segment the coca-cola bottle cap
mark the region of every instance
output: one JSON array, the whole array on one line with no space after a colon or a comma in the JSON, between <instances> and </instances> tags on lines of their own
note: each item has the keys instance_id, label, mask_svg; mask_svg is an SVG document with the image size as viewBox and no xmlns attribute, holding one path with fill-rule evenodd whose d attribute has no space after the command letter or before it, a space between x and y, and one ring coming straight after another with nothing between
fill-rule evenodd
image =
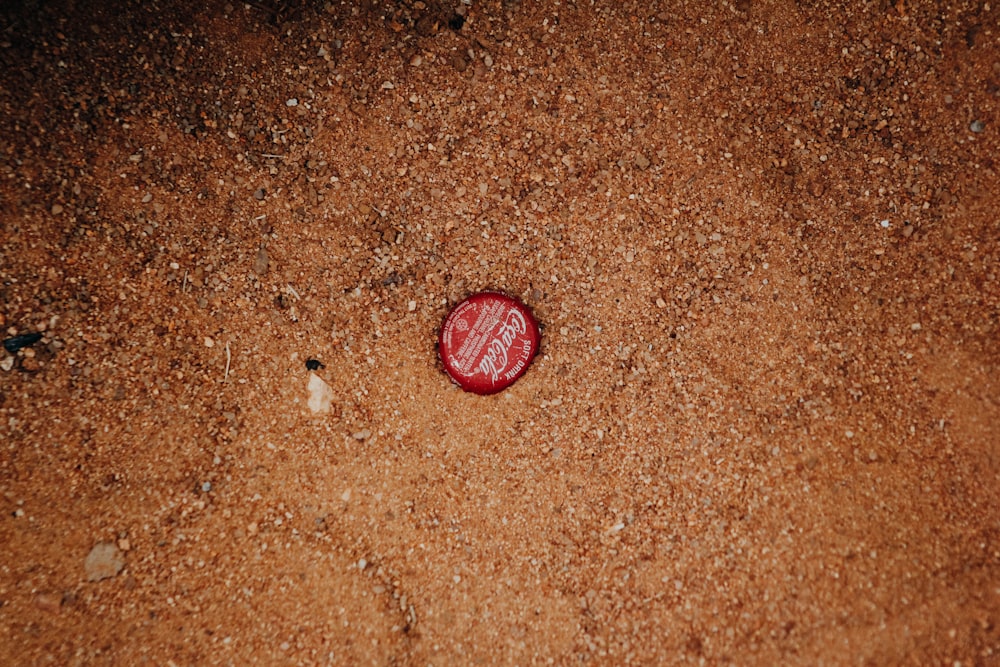
<instances>
[{"instance_id":1,"label":"coca-cola bottle cap","mask_svg":"<svg viewBox=\"0 0 1000 667\"><path fill-rule=\"evenodd\" d=\"M539 349L540 333L538 324L528 307L516 299L498 292L486 291L471 296L455 306L446 317L440 331L439 340L439 353L447 373L462 389L478 394L491 394L501 391L512 384L524 374Z\"/></svg>"}]
</instances>

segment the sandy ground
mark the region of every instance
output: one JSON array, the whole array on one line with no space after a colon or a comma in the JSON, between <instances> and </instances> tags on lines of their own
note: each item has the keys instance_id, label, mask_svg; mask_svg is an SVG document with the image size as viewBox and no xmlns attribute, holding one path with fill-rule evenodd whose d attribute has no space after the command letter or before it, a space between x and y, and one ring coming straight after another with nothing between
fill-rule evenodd
<instances>
[{"instance_id":1,"label":"sandy ground","mask_svg":"<svg viewBox=\"0 0 1000 667\"><path fill-rule=\"evenodd\" d=\"M1000 9L989 2L547 2L119 3L21 0L0 5L0 315L4 338L40 332L38 342L0 357L0 663L12 665L460 665L476 664L995 665L1000 661L1000 221ZM544 326L541 352L526 375L501 395L464 394L444 376L434 343L448 307L486 287L524 299Z\"/></svg>"}]
</instances>

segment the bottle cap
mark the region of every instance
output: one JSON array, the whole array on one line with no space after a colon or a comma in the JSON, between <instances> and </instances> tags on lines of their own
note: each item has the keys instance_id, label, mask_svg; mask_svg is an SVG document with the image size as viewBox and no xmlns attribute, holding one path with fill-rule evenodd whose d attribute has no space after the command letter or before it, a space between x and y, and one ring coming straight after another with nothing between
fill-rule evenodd
<instances>
[{"instance_id":1,"label":"bottle cap","mask_svg":"<svg viewBox=\"0 0 1000 667\"><path fill-rule=\"evenodd\" d=\"M528 307L516 299L498 292L488 291L475 294L455 306L444 320L439 337L439 353L447 373L464 390L479 394L491 394L501 391L512 384L525 373L538 350L540 341L539 325Z\"/></svg>"}]
</instances>

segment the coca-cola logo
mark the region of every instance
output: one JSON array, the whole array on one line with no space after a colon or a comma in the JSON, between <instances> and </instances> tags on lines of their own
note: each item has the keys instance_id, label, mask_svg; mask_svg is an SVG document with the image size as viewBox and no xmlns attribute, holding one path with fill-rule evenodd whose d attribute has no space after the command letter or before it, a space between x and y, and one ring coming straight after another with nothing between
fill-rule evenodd
<instances>
[{"instance_id":1,"label":"coca-cola logo","mask_svg":"<svg viewBox=\"0 0 1000 667\"><path fill-rule=\"evenodd\" d=\"M487 346L486 351L478 366L479 371L490 378L495 383L506 369L509 362L509 353L519 335L526 333L527 329L527 324L522 314L517 310L510 310L505 321L501 323L494 337Z\"/></svg>"}]
</instances>

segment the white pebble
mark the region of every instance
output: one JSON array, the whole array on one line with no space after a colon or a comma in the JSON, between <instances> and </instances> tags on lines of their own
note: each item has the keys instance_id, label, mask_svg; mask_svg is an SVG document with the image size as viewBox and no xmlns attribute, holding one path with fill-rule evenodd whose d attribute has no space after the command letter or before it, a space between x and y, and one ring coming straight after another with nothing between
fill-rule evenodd
<instances>
[{"instance_id":1,"label":"white pebble","mask_svg":"<svg viewBox=\"0 0 1000 667\"><path fill-rule=\"evenodd\" d=\"M882 228L889 228L890 226L890 222L888 219L885 219L881 220L880 224Z\"/></svg>"},{"instance_id":2,"label":"white pebble","mask_svg":"<svg viewBox=\"0 0 1000 667\"><path fill-rule=\"evenodd\" d=\"M327 383L314 373L310 373L310 375L307 386L307 391L309 395L308 404L309 409L315 414L324 414L329 413L333 398L333 392Z\"/></svg>"},{"instance_id":3,"label":"white pebble","mask_svg":"<svg viewBox=\"0 0 1000 667\"><path fill-rule=\"evenodd\" d=\"M295 98L291 98L287 100L286 100L285 104L289 107L296 107L298 104L298 100Z\"/></svg>"}]
</instances>

